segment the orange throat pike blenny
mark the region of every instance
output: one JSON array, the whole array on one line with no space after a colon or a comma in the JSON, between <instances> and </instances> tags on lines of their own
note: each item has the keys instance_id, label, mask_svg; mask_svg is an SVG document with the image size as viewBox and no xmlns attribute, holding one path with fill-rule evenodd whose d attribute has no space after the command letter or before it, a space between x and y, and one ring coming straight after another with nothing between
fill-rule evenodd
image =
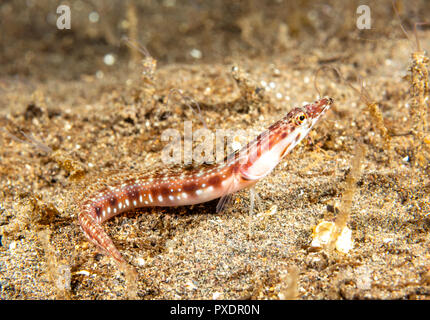
<instances>
[{"instance_id":1,"label":"orange throat pike blenny","mask_svg":"<svg viewBox=\"0 0 430 320\"><path fill-rule=\"evenodd\" d=\"M276 166L309 132L330 107L334 103L332 98L323 98L313 103L293 109L283 118L273 124L255 139L240 150L236 151L229 155L223 163L203 167L199 170L185 171L174 174L159 175L129 175L125 180L123 176L113 177L109 179L112 183L87 196L80 206L78 217L80 225L87 238L106 254L112 257L119 263L126 262L100 224L121 213L137 208L155 206L182 206L203 203L214 199L221 198L217 207L217 212L221 211L229 196L242 189L253 186L256 182L268 175Z\"/></svg>"}]
</instances>

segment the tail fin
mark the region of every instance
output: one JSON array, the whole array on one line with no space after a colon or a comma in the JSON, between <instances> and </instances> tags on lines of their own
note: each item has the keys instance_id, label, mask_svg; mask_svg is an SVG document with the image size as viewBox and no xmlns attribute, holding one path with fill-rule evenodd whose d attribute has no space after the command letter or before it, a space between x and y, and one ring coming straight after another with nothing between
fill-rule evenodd
<instances>
[{"instance_id":1,"label":"tail fin","mask_svg":"<svg viewBox=\"0 0 430 320\"><path fill-rule=\"evenodd\" d=\"M79 213L78 218L81 227L88 240L94 244L105 253L114 258L118 262L122 264L126 262L125 261L120 253L115 246L112 241L101 226L95 219L95 214L90 211L95 209L88 205L84 205L83 210Z\"/></svg>"}]
</instances>

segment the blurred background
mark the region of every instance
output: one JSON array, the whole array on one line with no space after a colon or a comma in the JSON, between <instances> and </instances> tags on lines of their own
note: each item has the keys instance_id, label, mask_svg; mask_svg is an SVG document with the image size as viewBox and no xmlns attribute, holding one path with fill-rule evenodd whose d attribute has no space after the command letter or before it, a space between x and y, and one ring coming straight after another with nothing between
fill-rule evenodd
<instances>
[{"instance_id":1,"label":"blurred background","mask_svg":"<svg viewBox=\"0 0 430 320\"><path fill-rule=\"evenodd\" d=\"M299 49L305 53L320 48L325 50L345 48L359 39L376 40L406 38L399 26L399 20L394 13L391 1L300 0L294 1L279 0L217 1L189 0L94 0L90 1L22 0L2 0L0 4L0 74L4 76L17 75L43 78L52 76L67 79L75 79L82 74L92 74L106 65L115 66L137 59L121 39L125 36L147 49L159 64L174 63L221 62L242 57L253 58L276 55L288 55L290 50ZM406 30L412 30L414 22L426 20L430 13L429 1L424 0L396 1L396 6ZM357 7L363 3L371 7L371 30L360 30L356 27ZM56 26L59 15L56 8L60 5L68 5L71 11L71 29L59 30Z\"/></svg>"}]
</instances>

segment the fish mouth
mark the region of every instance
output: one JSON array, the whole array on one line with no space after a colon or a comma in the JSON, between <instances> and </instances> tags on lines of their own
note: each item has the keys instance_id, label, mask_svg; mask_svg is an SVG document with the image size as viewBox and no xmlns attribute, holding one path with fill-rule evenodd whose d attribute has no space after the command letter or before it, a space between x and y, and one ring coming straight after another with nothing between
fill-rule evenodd
<instances>
[{"instance_id":1,"label":"fish mouth","mask_svg":"<svg viewBox=\"0 0 430 320\"><path fill-rule=\"evenodd\" d=\"M316 120L320 118L331 106L334 102L335 101L331 98L323 98L311 104L308 105L304 108L306 108L306 112L310 118L316 122Z\"/></svg>"}]
</instances>

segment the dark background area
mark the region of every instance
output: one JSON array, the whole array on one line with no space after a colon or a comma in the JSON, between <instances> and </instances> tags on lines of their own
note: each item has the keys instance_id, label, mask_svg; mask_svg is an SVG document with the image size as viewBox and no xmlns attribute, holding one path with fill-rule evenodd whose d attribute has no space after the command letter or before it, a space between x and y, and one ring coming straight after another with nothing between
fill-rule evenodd
<instances>
[{"instance_id":1,"label":"dark background area","mask_svg":"<svg viewBox=\"0 0 430 320\"><path fill-rule=\"evenodd\" d=\"M104 54L113 53L123 62L129 51L120 38L133 34L134 40L148 49L152 56L161 63L184 62L221 62L232 57L245 56L249 58L278 55L288 55L289 50L300 47L304 52L320 48L343 47L356 43L358 38L380 40L405 37L400 28L398 19L394 14L391 1L348 1L338 0L312 1L308 0L296 1L277 0L267 1L254 0L244 1L153 0L135 1L51 1L20 0L16 1L2 1L0 5L0 74L5 75L17 75L43 78L49 76L55 76L66 79L73 79L82 74L92 74L102 66ZM412 31L414 22L426 20L430 13L430 3L424 0L398 1L397 7L405 28ZM356 8L361 4L371 5L372 30L358 30L356 26ZM71 7L71 30L60 30L56 29L57 8L61 3ZM200 50L200 58L193 58L190 53L194 49ZM98 15L96 22L90 22L90 13Z\"/></svg>"}]
</instances>

